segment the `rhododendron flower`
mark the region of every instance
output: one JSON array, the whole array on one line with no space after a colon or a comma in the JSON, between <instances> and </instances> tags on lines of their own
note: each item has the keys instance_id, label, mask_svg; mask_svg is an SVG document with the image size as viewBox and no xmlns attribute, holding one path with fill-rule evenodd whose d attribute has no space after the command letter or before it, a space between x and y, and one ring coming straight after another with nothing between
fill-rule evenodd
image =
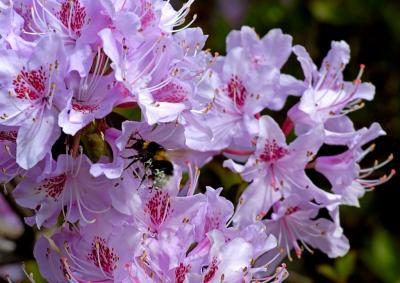
<instances>
[{"instance_id":1,"label":"rhododendron flower","mask_svg":"<svg viewBox=\"0 0 400 283\"><path fill-rule=\"evenodd\" d=\"M88 124L95 119L103 118L110 113L115 105L124 100L125 96L114 80L113 74L107 74L109 71L109 59L99 50L92 65L93 69L82 77L76 72L71 72L69 77L65 79L67 82L67 87L73 91L73 95L67 105L59 115L59 124L65 133L73 135Z\"/></svg>"},{"instance_id":2,"label":"rhododendron flower","mask_svg":"<svg viewBox=\"0 0 400 283\"><path fill-rule=\"evenodd\" d=\"M361 100L372 100L375 90L373 84L361 82L364 65L353 82L344 81L342 72L350 58L350 47L343 41L334 41L319 71L304 48L299 45L292 47L292 37L275 28L260 38L252 28L246 26L229 34L226 40L227 55L217 55L205 49L207 37L200 28L191 27L196 17L187 20L193 0L187 0L179 9L168 0L13 0L0 3L0 182L17 184L11 193L17 204L24 207L25 222L41 231L33 252L41 273L47 281L56 283L111 282L126 283L149 282L201 283L222 282L283 282L289 275L284 261L294 252L299 258L304 250L319 249L330 257L344 256L350 248L340 223L340 206L345 205L359 206L358 200L375 186L388 181L396 172L376 178L370 175L394 159L393 155L368 167L360 163L375 146L367 144L385 133L377 122L369 128L356 129L347 114L364 106ZM201 168L218 155L209 168L219 168L220 163L244 182L240 196L233 187L226 194L224 188L214 189L203 183ZM9 239L21 234L22 225L0 196L0 249L10 251L15 247ZM306 77L302 80L280 71L292 53L296 55ZM325 145L340 146L344 150L333 155L323 154ZM297 102L285 113L287 96L294 96ZM309 177L311 172L323 175L329 183ZM287 117L282 126L276 121L281 117ZM35 279L25 272L31 282Z\"/></svg>"},{"instance_id":3,"label":"rhododendron flower","mask_svg":"<svg viewBox=\"0 0 400 283\"><path fill-rule=\"evenodd\" d=\"M342 72L349 61L350 57L350 50L348 44L343 41L338 42L333 41L331 45L331 49L323 61L319 72L304 47L296 45L293 49L303 69L305 77L304 84L306 88L301 98L300 102L289 111L289 115L298 127L304 127L308 125L319 124L323 124L328 120L332 118L338 117L358 109L362 100L372 100L375 93L375 87L369 83L361 83L361 77L365 67L361 64L360 71L357 77L353 82L348 82L344 81Z\"/></svg>"},{"instance_id":4,"label":"rhododendron flower","mask_svg":"<svg viewBox=\"0 0 400 283\"><path fill-rule=\"evenodd\" d=\"M111 208L110 201L109 191L112 186L112 181L102 176L95 178L88 173L92 162L84 155L80 155L76 159L69 155L60 155L52 171L42 173L43 168L39 165L32 169L21 183L17 187L13 193L18 203L35 210L37 213L28 220L32 225L35 224L39 227L44 226L49 227L55 224L61 211L65 220L73 223L79 220L83 223L91 223L94 219L94 215L103 213Z\"/></svg>"},{"instance_id":5,"label":"rhododendron flower","mask_svg":"<svg viewBox=\"0 0 400 283\"><path fill-rule=\"evenodd\" d=\"M236 47L242 47L245 51L246 54L256 68L260 68L265 67L279 73L279 81L276 81L273 85L275 91L274 95L268 98L267 108L275 110L279 110L283 107L288 95L299 95L305 90L302 82L287 74L280 73L280 70L286 62L291 54L292 44L292 36L285 34L284 35L280 29L274 29L270 31L261 39L252 28L245 26L239 31L232 31L228 36L226 40L228 53Z\"/></svg>"},{"instance_id":6,"label":"rhododendron flower","mask_svg":"<svg viewBox=\"0 0 400 283\"><path fill-rule=\"evenodd\" d=\"M243 49L239 47L234 49L228 54L226 58L218 58L213 67L205 77L202 83L207 85L199 86L200 91L207 91L214 95L213 99L208 107L203 123L205 123L212 130L212 137L199 131L198 128L192 125L188 127L186 133L188 147L202 151L223 149L233 144L244 146L249 146L252 135L256 134L258 130L258 122L255 116L258 113L267 105L269 97L273 97L274 93L272 86L279 78L279 74L267 68L263 68L260 70L254 70Z\"/></svg>"},{"instance_id":7,"label":"rhododendron flower","mask_svg":"<svg viewBox=\"0 0 400 283\"><path fill-rule=\"evenodd\" d=\"M375 170L380 168L389 162L393 159L393 155L390 155L388 159L369 168L360 168L359 162L375 147L373 145L365 150L361 147L380 136L385 134L380 125L374 122L369 129L364 128L356 132L357 135L353 138L352 144L350 144L348 150L340 154L333 156L321 156L316 159L315 164L316 170L324 175L331 183L333 192L338 195L342 195L342 203L348 205L359 206L359 202L358 199L362 197L367 190L388 181L395 173L393 169L389 176L385 175L377 179L367 179Z\"/></svg>"},{"instance_id":8,"label":"rhododendron flower","mask_svg":"<svg viewBox=\"0 0 400 283\"><path fill-rule=\"evenodd\" d=\"M294 249L299 258L302 253L301 245L310 251L310 247L320 249L330 257L335 257L342 256L347 253L349 246L348 240L343 234L341 229L337 229L337 224L327 219L318 217L318 212L321 207L310 202L304 201L297 195L293 195L281 202L277 202L274 206L273 212L271 216L271 220L264 221L268 233L275 235L278 240L278 246L283 249L286 254L290 256L290 250Z\"/></svg>"},{"instance_id":9,"label":"rhododendron flower","mask_svg":"<svg viewBox=\"0 0 400 283\"><path fill-rule=\"evenodd\" d=\"M65 106L70 95L63 82L67 64L65 55L60 38L54 35L42 38L29 58L19 56L11 50L3 51L0 56L0 60L3 67L0 71L0 92L3 98L0 102L0 124L10 126L18 126L16 161L22 168L27 169L31 168L45 156L60 135L61 131L57 124L58 114Z\"/></svg>"},{"instance_id":10,"label":"rhododendron flower","mask_svg":"<svg viewBox=\"0 0 400 283\"><path fill-rule=\"evenodd\" d=\"M253 181L245 191L241 197L238 210L234 219L239 225L243 223L250 223L261 220L268 212L272 205L277 201L283 197L287 197L293 194L301 194L304 199L310 200L314 199L318 202L328 205L338 199L335 195L326 193L321 189L317 188L307 176L305 170L308 162L312 160L322 143L321 138L321 133L318 129L314 132L297 137L290 145L286 145L285 136L276 123L271 117L265 116L260 119L260 130L255 153L251 155L244 166L236 163L231 160L225 161L224 165L241 174L246 181Z\"/></svg>"},{"instance_id":11,"label":"rhododendron flower","mask_svg":"<svg viewBox=\"0 0 400 283\"><path fill-rule=\"evenodd\" d=\"M42 265L41 271L44 276L52 282L79 282L83 280L87 281L116 282L120 278L124 278L126 264L132 260L134 254L129 253L135 246L139 244L140 240L139 234L132 225L126 224L119 226L113 225L98 218L95 223L80 229L64 227L49 240L42 236L38 241L34 251L35 256Z\"/></svg>"}]
</instances>

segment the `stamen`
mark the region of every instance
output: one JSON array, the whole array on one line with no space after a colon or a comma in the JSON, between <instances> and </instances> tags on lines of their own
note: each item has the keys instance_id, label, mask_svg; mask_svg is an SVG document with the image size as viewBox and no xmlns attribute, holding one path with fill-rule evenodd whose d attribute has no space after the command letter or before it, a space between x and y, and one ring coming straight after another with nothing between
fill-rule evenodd
<instances>
[{"instance_id":1,"label":"stamen","mask_svg":"<svg viewBox=\"0 0 400 283\"><path fill-rule=\"evenodd\" d=\"M114 249L108 246L105 239L98 236L93 239L91 251L88 255L88 259L92 261L100 270L105 277L111 280L113 279L112 274L115 269L116 269L119 258L115 253Z\"/></svg>"},{"instance_id":2,"label":"stamen","mask_svg":"<svg viewBox=\"0 0 400 283\"><path fill-rule=\"evenodd\" d=\"M360 173L364 173L364 175L360 175L361 178L367 177L368 176L373 172L376 170L381 168L390 162L394 159L394 155L392 154L390 154L386 160L380 163L379 162L378 160L375 160L374 164L372 167L366 168L360 170Z\"/></svg>"},{"instance_id":3,"label":"stamen","mask_svg":"<svg viewBox=\"0 0 400 283\"><path fill-rule=\"evenodd\" d=\"M22 266L22 268L23 272L29 281L29 282L34 283L36 283L34 279L33 273L29 273L29 274L27 273L25 264L23 261ZM11 281L8 277L8 281L11 282Z\"/></svg>"},{"instance_id":4,"label":"stamen","mask_svg":"<svg viewBox=\"0 0 400 283\"><path fill-rule=\"evenodd\" d=\"M286 264L282 262L281 266L277 267L275 272L276 273L270 276L267 276L263 278L257 278L251 279L250 283L251 282L258 283L279 282L283 282L283 280L287 279L289 275L286 269Z\"/></svg>"},{"instance_id":5,"label":"stamen","mask_svg":"<svg viewBox=\"0 0 400 283\"><path fill-rule=\"evenodd\" d=\"M360 64L360 69L358 74L354 82L354 84L360 84L361 82L361 78L363 74L365 69L365 65L364 64Z\"/></svg>"},{"instance_id":6,"label":"stamen","mask_svg":"<svg viewBox=\"0 0 400 283\"><path fill-rule=\"evenodd\" d=\"M190 26L196 19L197 15L194 15L192 19L185 27L175 30L174 31L174 27L184 24L186 16L189 14L192 3L196 0L191 0L185 3L184 3L177 13L177 15L167 22L166 21L165 26L170 27L170 32L175 32L183 30ZM168 0L165 5L169 4Z\"/></svg>"},{"instance_id":7,"label":"stamen","mask_svg":"<svg viewBox=\"0 0 400 283\"><path fill-rule=\"evenodd\" d=\"M144 91L153 92L160 90L169 84L173 79L173 77L168 77L168 78L158 84L155 85L147 88L143 88L142 90Z\"/></svg>"},{"instance_id":8,"label":"stamen","mask_svg":"<svg viewBox=\"0 0 400 283\"><path fill-rule=\"evenodd\" d=\"M6 151L10 158L11 157L12 159L16 159L16 155L12 153L10 148L9 145L4 145L4 147Z\"/></svg>"},{"instance_id":9,"label":"stamen","mask_svg":"<svg viewBox=\"0 0 400 283\"><path fill-rule=\"evenodd\" d=\"M358 182L363 186L367 188L369 188L384 184L385 183L391 179L395 174L396 176L396 170L394 169L392 169L389 175L386 175L386 174L377 179L366 180L362 179L357 179Z\"/></svg>"},{"instance_id":10,"label":"stamen","mask_svg":"<svg viewBox=\"0 0 400 283\"><path fill-rule=\"evenodd\" d=\"M60 260L60 264L61 262L63 272L65 279L69 279L68 280L73 282L74 283L80 283L80 280L77 280L71 271L68 263L68 259L66 257L62 257Z\"/></svg>"},{"instance_id":11,"label":"stamen","mask_svg":"<svg viewBox=\"0 0 400 283\"><path fill-rule=\"evenodd\" d=\"M190 196L194 195L195 190L197 186L200 175L200 169L196 166L194 166L194 175L192 171L193 170L190 170L191 174L189 190L187 195Z\"/></svg>"},{"instance_id":12,"label":"stamen","mask_svg":"<svg viewBox=\"0 0 400 283\"><path fill-rule=\"evenodd\" d=\"M71 249L69 246L67 241L65 241L64 244L64 250L67 255L71 261L74 265L69 267L72 271L72 268L80 273L85 273L85 275L90 275L95 277L97 274L98 273L90 274L91 268L92 267L90 263L86 260L81 259L73 254Z\"/></svg>"},{"instance_id":13,"label":"stamen","mask_svg":"<svg viewBox=\"0 0 400 283\"><path fill-rule=\"evenodd\" d=\"M171 32L179 32L184 30L191 26L196 20L197 18L197 14L194 14L190 22L183 27L178 29L173 29L169 31Z\"/></svg>"},{"instance_id":14,"label":"stamen","mask_svg":"<svg viewBox=\"0 0 400 283\"><path fill-rule=\"evenodd\" d=\"M79 175L82 163L84 156L83 151L83 147L81 146L79 146L79 150L78 165L74 168L75 161L72 160L71 166L72 164L72 166L70 170L73 177L75 178ZM72 158L74 158L75 159L77 157L72 156Z\"/></svg>"}]
</instances>

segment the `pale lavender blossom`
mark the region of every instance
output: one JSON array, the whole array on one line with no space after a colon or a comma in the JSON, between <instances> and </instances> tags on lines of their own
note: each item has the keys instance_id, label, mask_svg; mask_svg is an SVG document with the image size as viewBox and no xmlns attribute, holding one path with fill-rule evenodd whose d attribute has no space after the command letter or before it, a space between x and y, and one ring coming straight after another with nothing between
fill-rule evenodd
<instances>
[{"instance_id":1,"label":"pale lavender blossom","mask_svg":"<svg viewBox=\"0 0 400 283\"><path fill-rule=\"evenodd\" d=\"M115 82L113 74L107 74L109 71L109 60L105 54L99 50L92 64L94 70L86 73L83 78L76 72L70 72L69 76L65 79L67 83L67 87L73 91L73 95L64 109L60 112L58 123L65 133L73 135L94 120L103 118L110 113L116 105L124 101L125 95Z\"/></svg>"},{"instance_id":2,"label":"pale lavender blossom","mask_svg":"<svg viewBox=\"0 0 400 283\"><path fill-rule=\"evenodd\" d=\"M134 248L140 243L140 236L135 227L128 223L117 225L110 224L98 217L95 223L80 229L75 227L71 228L64 227L50 239L43 237L39 239L34 250L34 254L40 265L40 270L44 277L51 282L81 282L85 281L100 282L123 282L119 279L125 277L127 264L134 258Z\"/></svg>"},{"instance_id":3,"label":"pale lavender blossom","mask_svg":"<svg viewBox=\"0 0 400 283\"><path fill-rule=\"evenodd\" d=\"M275 94L272 85L279 80L279 73L268 68L254 69L243 48L238 47L230 51L226 58L219 57L205 76L198 88L199 95L205 97L212 97L210 104L204 109L205 115L201 122L208 126L211 130L212 136L208 135L207 132L201 132L195 125L188 125L186 128L187 145L193 149L202 151L219 150L226 148L232 145L243 146L250 146L252 137L258 132L258 122L255 116L266 107L270 98Z\"/></svg>"},{"instance_id":4,"label":"pale lavender blossom","mask_svg":"<svg viewBox=\"0 0 400 283\"><path fill-rule=\"evenodd\" d=\"M66 106L70 93L66 88L64 82L66 59L61 40L55 34L41 39L29 58L18 56L13 50L2 50L0 57L1 66L0 73L0 92L2 96L0 103L0 124L10 126L18 126L16 161L23 169L29 169L42 160L60 135L61 131L57 124L59 112Z\"/></svg>"},{"instance_id":5,"label":"pale lavender blossom","mask_svg":"<svg viewBox=\"0 0 400 283\"><path fill-rule=\"evenodd\" d=\"M393 159L393 155L390 155L387 160L380 163L376 162L372 167L362 168L359 164L365 156L373 150L375 146L373 144L365 150L361 147L382 135L386 134L378 123L373 123L369 129L364 128L355 132L352 143L348 145L349 149L342 153L332 156L320 156L315 161L315 169L326 177L330 182L332 186L332 190L335 194L343 196L341 203L359 207L359 199L369 190L381 184L387 182L396 172L393 168L389 175L385 175L375 179L367 178L376 170L381 168Z\"/></svg>"},{"instance_id":6,"label":"pale lavender blossom","mask_svg":"<svg viewBox=\"0 0 400 283\"><path fill-rule=\"evenodd\" d=\"M34 216L28 218L27 222L33 225L49 227L55 224L60 214L62 213L63 219L73 223L80 220L82 224L88 224L93 222L95 215L104 213L111 208L111 203L109 192L112 187L112 181L102 176L96 178L90 175L89 171L91 166L91 161L84 155L82 154L75 158L70 155L60 155L50 172L43 172L43 166L39 165L30 170L22 182L18 184L13 193L18 203L35 211Z\"/></svg>"},{"instance_id":7,"label":"pale lavender blossom","mask_svg":"<svg viewBox=\"0 0 400 283\"><path fill-rule=\"evenodd\" d=\"M294 248L297 257L301 257L302 251L301 246L312 252L311 248L318 248L330 257L337 257L345 255L349 249L348 239L344 236L341 228L337 227L337 223L325 218L319 218L318 213L321 206L308 201L303 200L299 195L292 195L284 200L274 204L273 211L270 219L264 221L267 232L273 234L278 240L278 249L283 250L277 252L290 256L290 250Z\"/></svg>"},{"instance_id":8,"label":"pale lavender blossom","mask_svg":"<svg viewBox=\"0 0 400 283\"><path fill-rule=\"evenodd\" d=\"M263 116L260 120L260 131L257 143L256 151L250 156L245 165L238 164L231 160L225 161L223 165L239 173L248 182L253 181L245 191L239 201L238 208L233 221L239 225L251 223L261 220L267 214L274 203L283 197L287 197L293 194L297 194L301 195L303 199L310 200L314 199L318 202L328 205L337 200L337 196L327 193L315 186L305 173L305 169L308 163L312 160L322 144L321 133L318 129L308 134L297 137L290 145L286 145L286 139L282 131L273 119L268 116Z\"/></svg>"},{"instance_id":9,"label":"pale lavender blossom","mask_svg":"<svg viewBox=\"0 0 400 283\"><path fill-rule=\"evenodd\" d=\"M340 117L360 108L363 100L372 100L375 93L375 87L370 83L362 83L361 79L365 66L361 65L359 74L353 82L344 81L342 72L350 59L350 49L347 43L343 41L333 41L331 45L331 49L323 61L319 72L304 47L298 45L292 48L295 54L302 67L305 78L304 85L306 88L299 102L289 112L289 116L295 124L298 131L302 132L317 124L323 124L333 118Z\"/></svg>"}]
</instances>

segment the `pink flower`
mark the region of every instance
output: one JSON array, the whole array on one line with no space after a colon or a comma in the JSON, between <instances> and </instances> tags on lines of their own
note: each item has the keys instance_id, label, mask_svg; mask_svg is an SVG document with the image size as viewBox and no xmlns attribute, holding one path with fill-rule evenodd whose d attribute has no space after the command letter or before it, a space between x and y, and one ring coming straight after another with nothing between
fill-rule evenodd
<instances>
[{"instance_id":1,"label":"pink flower","mask_svg":"<svg viewBox=\"0 0 400 283\"><path fill-rule=\"evenodd\" d=\"M350 57L350 49L346 42L342 41L339 42L333 41L331 45L331 49L323 62L319 71L317 69L306 50L301 46L295 46L293 49L303 69L305 76L304 84L306 88L301 98L300 102L289 111L289 115L291 119L295 124L299 131L316 124L323 124L333 118L340 117L360 108L362 100L372 100L375 92L375 87L369 83L361 83L361 77L365 67L361 64L359 76L352 82L348 82L344 81L342 72L349 61Z\"/></svg>"},{"instance_id":2,"label":"pink flower","mask_svg":"<svg viewBox=\"0 0 400 283\"><path fill-rule=\"evenodd\" d=\"M369 168L361 168L360 162L368 153L374 149L373 145L364 150L362 146L382 135L386 134L378 123L373 123L369 129L365 128L354 132L353 138L346 151L337 155L331 156L321 156L316 159L315 164L315 169L326 177L330 182L332 186L332 191L336 194L342 196L342 203L348 205L359 206L358 199L362 197L368 190L388 181L396 172L394 169L389 174L376 179L368 179L369 176L376 170L384 166L394 158L391 154L388 159Z\"/></svg>"},{"instance_id":3,"label":"pink flower","mask_svg":"<svg viewBox=\"0 0 400 283\"><path fill-rule=\"evenodd\" d=\"M197 127L189 124L186 128L187 145L194 149L202 151L213 150L221 150L233 144L240 146L248 146L253 135L257 134L258 128L258 123L255 115L264 109L270 97L274 95L273 89L271 86L278 78L279 73L266 68L259 70L254 70L246 55L244 49L239 47L234 49L228 54L226 58L218 58L213 66L205 76L203 81L199 88L199 92L209 92L201 96L206 97L206 95L213 97L209 105L200 121L211 129L212 136L208 136L206 132L199 132Z\"/></svg>"},{"instance_id":4,"label":"pink flower","mask_svg":"<svg viewBox=\"0 0 400 283\"><path fill-rule=\"evenodd\" d=\"M273 212L270 219L264 221L267 232L273 234L278 240L278 249L282 249L286 255L290 256L290 250L294 249L299 258L303 252L300 245L304 246L307 250L311 251L310 247L319 249L325 253L330 257L344 256L349 249L349 244L347 239L343 234L342 230L336 223L324 218L317 217L318 212L321 207L310 202L304 200L298 195L293 195L280 202L277 202L274 206Z\"/></svg>"},{"instance_id":5,"label":"pink flower","mask_svg":"<svg viewBox=\"0 0 400 283\"><path fill-rule=\"evenodd\" d=\"M0 56L2 66L1 73L0 92L3 96L0 100L0 123L9 126L19 126L17 141L16 161L24 169L30 169L45 156L59 136L61 132L57 124L58 114L65 106L70 94L63 83L66 65L65 54L59 37L52 35L41 39L29 59L18 56L14 51L3 52Z\"/></svg>"},{"instance_id":6,"label":"pink flower","mask_svg":"<svg viewBox=\"0 0 400 283\"><path fill-rule=\"evenodd\" d=\"M36 224L39 228L43 225L49 227L55 224L60 213L62 213L64 220L73 223L80 220L82 224L87 224L93 222L94 216L105 212L111 208L111 204L109 192L112 186L112 181L104 177L95 178L88 173L92 162L83 154L75 158L69 155L60 155L54 168L49 172L43 172L42 166L39 165L31 169L23 181L19 183L13 194L19 204L35 210L35 215L26 220L32 225Z\"/></svg>"},{"instance_id":7,"label":"pink flower","mask_svg":"<svg viewBox=\"0 0 400 283\"><path fill-rule=\"evenodd\" d=\"M261 220L268 212L274 203L283 197L286 197L293 194L300 194L303 199L310 200L315 199L318 203L331 204L331 202L337 201L338 197L327 193L315 186L307 176L305 170L307 163L311 161L321 145L321 132L317 129L313 132L298 137L289 145L286 144L286 139L282 131L273 119L268 116L263 116L260 120L260 130L255 153L249 157L245 165L238 164L231 160L224 161L224 165L234 171L240 173L244 180L249 182L253 181L241 196L237 211L234 217L234 221L238 225L246 225Z\"/></svg>"},{"instance_id":8,"label":"pink flower","mask_svg":"<svg viewBox=\"0 0 400 283\"><path fill-rule=\"evenodd\" d=\"M80 229L75 228L69 229L64 227L49 239L42 237L38 240L34 252L35 257L42 268L40 270L44 277L51 282L85 282L89 281L96 282L123 282L119 280L127 275L126 266L134 257L133 249L140 243L140 237L135 228L127 223L120 226L110 224L100 218L95 223ZM49 244L52 240L53 244Z\"/></svg>"},{"instance_id":9,"label":"pink flower","mask_svg":"<svg viewBox=\"0 0 400 283\"><path fill-rule=\"evenodd\" d=\"M30 41L38 40L42 37L51 34L57 34L61 39L63 44L69 55L68 57L69 61L68 71L76 70L82 75L90 68L92 51L92 46L98 44L100 39L97 35L98 31L106 27L110 24L109 20L102 12L103 7L100 2L96 1L80 0L52 0L44 2L37 0L23 0L19 8L25 22L24 25L23 34L30 39Z\"/></svg>"},{"instance_id":10,"label":"pink flower","mask_svg":"<svg viewBox=\"0 0 400 283\"><path fill-rule=\"evenodd\" d=\"M89 124L92 120L104 118L107 115L112 112L114 106L125 99L125 95L118 87L114 79L113 74L107 74L109 71L109 58L99 49L92 65L94 70L86 73L84 77L79 76L78 72L71 72L66 79L68 88L73 91L73 95L68 104L59 114L59 125L66 134L75 135L77 131Z\"/></svg>"}]
</instances>

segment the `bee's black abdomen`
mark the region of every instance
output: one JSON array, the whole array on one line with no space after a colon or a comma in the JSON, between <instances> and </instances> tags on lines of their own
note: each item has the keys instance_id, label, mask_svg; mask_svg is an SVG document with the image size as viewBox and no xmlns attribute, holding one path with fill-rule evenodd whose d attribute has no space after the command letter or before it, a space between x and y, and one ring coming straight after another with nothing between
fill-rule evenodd
<instances>
[{"instance_id":1,"label":"bee's black abdomen","mask_svg":"<svg viewBox=\"0 0 400 283\"><path fill-rule=\"evenodd\" d=\"M157 170L162 171L165 175L170 176L174 175L173 174L173 165L170 161L166 160L155 160L152 162L151 169L153 170Z\"/></svg>"}]
</instances>

